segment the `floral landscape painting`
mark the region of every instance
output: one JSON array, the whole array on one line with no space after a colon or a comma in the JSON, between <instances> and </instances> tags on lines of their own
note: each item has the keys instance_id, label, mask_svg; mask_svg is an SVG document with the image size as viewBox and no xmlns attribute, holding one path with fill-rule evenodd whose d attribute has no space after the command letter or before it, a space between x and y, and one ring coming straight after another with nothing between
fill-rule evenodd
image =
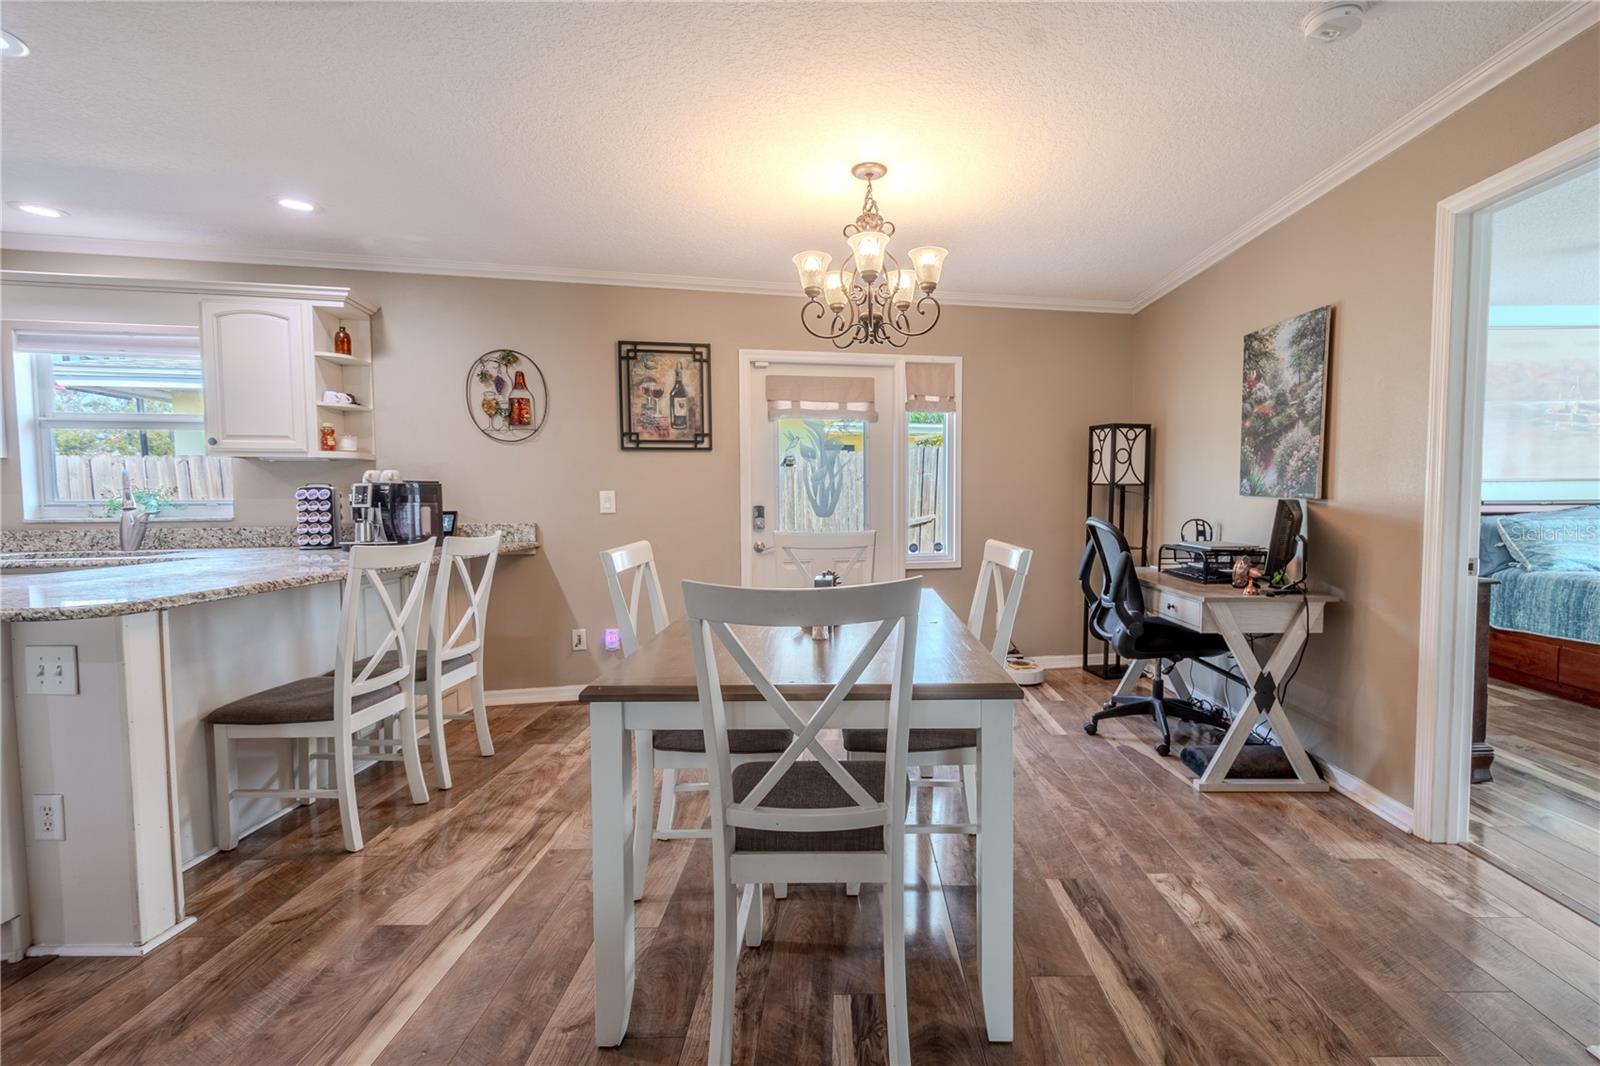
<instances>
[{"instance_id":1,"label":"floral landscape painting","mask_svg":"<svg viewBox=\"0 0 1600 1066\"><path fill-rule=\"evenodd\" d=\"M1244 339L1243 378L1241 414L1240 489L1241 495L1321 499L1323 495L1323 460L1325 440L1327 367L1333 306L1324 306L1247 335Z\"/></svg>"}]
</instances>

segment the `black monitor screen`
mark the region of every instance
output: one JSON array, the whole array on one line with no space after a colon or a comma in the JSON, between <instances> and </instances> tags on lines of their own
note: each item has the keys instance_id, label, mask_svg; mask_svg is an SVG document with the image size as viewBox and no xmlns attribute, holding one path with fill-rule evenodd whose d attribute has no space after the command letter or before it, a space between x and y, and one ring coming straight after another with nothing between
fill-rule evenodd
<instances>
[{"instance_id":1,"label":"black monitor screen","mask_svg":"<svg viewBox=\"0 0 1600 1066\"><path fill-rule=\"evenodd\" d=\"M1287 570L1297 555L1297 539L1303 525L1303 505L1301 501L1290 499L1279 499L1269 542L1266 570L1268 581Z\"/></svg>"}]
</instances>

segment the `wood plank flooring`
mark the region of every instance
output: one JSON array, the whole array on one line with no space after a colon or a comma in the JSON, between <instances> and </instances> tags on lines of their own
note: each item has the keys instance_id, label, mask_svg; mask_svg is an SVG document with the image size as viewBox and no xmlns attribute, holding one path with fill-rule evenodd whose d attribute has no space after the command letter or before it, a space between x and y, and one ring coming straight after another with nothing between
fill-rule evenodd
<instances>
[{"instance_id":1,"label":"wood plank flooring","mask_svg":"<svg viewBox=\"0 0 1600 1066\"><path fill-rule=\"evenodd\" d=\"M1496 750L1491 782L1471 786L1471 840L1492 861L1593 919L1600 918L1600 710L1514 685L1490 681L1487 738Z\"/></svg>"},{"instance_id":2,"label":"wood plank flooring","mask_svg":"<svg viewBox=\"0 0 1600 1066\"><path fill-rule=\"evenodd\" d=\"M1109 686L1078 671L1053 671L1016 715L1017 1042L997 1047L984 1042L976 976L974 845L964 837L912 837L905 889L913 1053L918 1064L1452 1064L1591 1063L1584 1045L1600 1044L1600 928L1461 848L1428 846L1335 796L1197 795L1177 761L1154 756L1152 724L1122 719L1091 739L1079 727ZM586 714L570 704L495 709L496 758L478 759L470 731L449 726L456 789L413 807L393 763L373 769L360 782L368 850L346 856L332 803L299 809L187 875L194 927L145 959L36 959L0 970L0 1039L8 1066L42 1063L279 1064L703 1063L707 1041L711 945L709 846L696 840L657 843L638 917L639 969L629 1038L619 1050L593 1048ZM767 906L764 946L740 957L736 1062L865 1065L884 1061L879 905L870 885L854 900L833 886L792 886L788 899ZM918 818L961 816L959 789L920 790ZM704 796L680 800L680 826L704 816Z\"/></svg>"}]
</instances>

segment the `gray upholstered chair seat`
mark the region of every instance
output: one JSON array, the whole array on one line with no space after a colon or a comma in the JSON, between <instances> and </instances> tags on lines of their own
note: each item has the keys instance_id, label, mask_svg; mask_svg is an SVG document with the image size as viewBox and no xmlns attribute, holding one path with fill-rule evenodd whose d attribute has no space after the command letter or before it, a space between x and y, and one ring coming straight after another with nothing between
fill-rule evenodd
<instances>
[{"instance_id":1,"label":"gray upholstered chair seat","mask_svg":"<svg viewBox=\"0 0 1600 1066\"><path fill-rule=\"evenodd\" d=\"M978 741L978 731L974 729L911 729L908 750L912 752L921 752L968 748L976 748ZM886 751L887 730L857 729L845 729L843 733L843 746L846 751L882 753Z\"/></svg>"},{"instance_id":2,"label":"gray upholstered chair seat","mask_svg":"<svg viewBox=\"0 0 1600 1066\"><path fill-rule=\"evenodd\" d=\"M304 678L254 693L215 709L207 715L207 721L213 724L238 725L264 725L303 722L333 721L334 717L334 680L330 674L322 677ZM401 686L395 684L354 697L352 701L352 710L360 711L401 693Z\"/></svg>"},{"instance_id":3,"label":"gray upholstered chair seat","mask_svg":"<svg viewBox=\"0 0 1600 1066\"><path fill-rule=\"evenodd\" d=\"M793 737L791 731L778 729L729 730L729 748L731 754L780 754L787 749ZM656 750L698 753L703 753L705 749L703 730L680 729L655 731L652 735L652 745Z\"/></svg>"},{"instance_id":4,"label":"gray upholstered chair seat","mask_svg":"<svg viewBox=\"0 0 1600 1066\"><path fill-rule=\"evenodd\" d=\"M468 664L473 660L471 654L467 654L442 661L443 673L447 675L454 670ZM417 682L427 681L427 654L425 650L419 650L416 659L417 663L414 676ZM395 668L398 662L398 651L392 651L383 656L375 673L379 675ZM359 676L370 659L358 659L354 665L355 676Z\"/></svg>"},{"instance_id":5,"label":"gray upholstered chair seat","mask_svg":"<svg viewBox=\"0 0 1600 1066\"><path fill-rule=\"evenodd\" d=\"M881 851L884 847L882 827L809 833L736 828L734 850L742 852L816 852ZM819 762L803 761L793 764L759 806L792 809L821 809L853 806L855 802ZM877 801L884 797L885 775L882 763L843 763L844 768ZM771 767L772 763L748 763L733 768L731 781L736 799L742 800L749 795Z\"/></svg>"}]
</instances>

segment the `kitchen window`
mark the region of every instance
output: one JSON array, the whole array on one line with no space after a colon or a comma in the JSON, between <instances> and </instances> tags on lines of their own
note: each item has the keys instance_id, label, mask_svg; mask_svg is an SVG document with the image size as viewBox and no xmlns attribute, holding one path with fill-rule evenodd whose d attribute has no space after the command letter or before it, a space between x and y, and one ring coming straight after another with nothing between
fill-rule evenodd
<instances>
[{"instance_id":1,"label":"kitchen window","mask_svg":"<svg viewBox=\"0 0 1600 1066\"><path fill-rule=\"evenodd\" d=\"M16 371L20 443L23 454L26 518L38 521L91 521L115 518L125 473L138 501L162 520L224 520L232 517L232 460L205 455L202 362L197 330L45 325L8 329Z\"/></svg>"}]
</instances>

